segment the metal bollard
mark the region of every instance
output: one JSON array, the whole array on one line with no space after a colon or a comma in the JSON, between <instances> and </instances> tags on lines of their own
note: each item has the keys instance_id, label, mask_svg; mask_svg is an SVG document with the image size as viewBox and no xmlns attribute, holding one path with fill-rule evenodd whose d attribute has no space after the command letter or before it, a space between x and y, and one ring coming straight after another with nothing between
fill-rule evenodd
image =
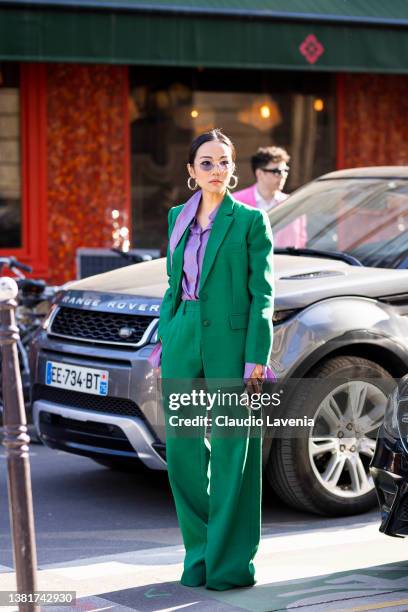
<instances>
[{"instance_id":1,"label":"metal bollard","mask_svg":"<svg viewBox=\"0 0 408 612\"><path fill-rule=\"evenodd\" d=\"M3 397L4 409L3 419L4 427L4 436L3 445L5 445L8 476L9 508L13 539L13 549L18 593L34 593L36 589L36 580L37 564L29 455L29 446L30 439L27 433L26 418L16 342L19 338L19 331L15 321L16 298L18 293L17 283L12 278L4 277L0 279L0 344L2 356ZM39 612L39 606L30 602L18 604L20 612Z\"/></svg>"}]
</instances>

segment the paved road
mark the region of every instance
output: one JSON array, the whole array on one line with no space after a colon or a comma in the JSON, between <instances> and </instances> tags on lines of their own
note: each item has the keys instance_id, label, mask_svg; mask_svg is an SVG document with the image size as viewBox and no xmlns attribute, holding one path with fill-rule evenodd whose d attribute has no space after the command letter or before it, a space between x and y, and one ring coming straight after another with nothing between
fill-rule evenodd
<instances>
[{"instance_id":1,"label":"paved road","mask_svg":"<svg viewBox=\"0 0 408 612\"><path fill-rule=\"evenodd\" d=\"M33 443L30 447L31 469L39 564L45 564L69 561L97 555L111 555L160 546L182 544L166 472L147 471L144 475L115 472L101 466L89 459L50 449ZM377 520L377 513L372 513L363 517L344 520L329 520L290 510L278 500L268 497L263 504L263 535L268 536L276 534L297 532L301 530L332 527L336 525L361 524ZM8 513L4 450L0 448L0 551L0 565L12 565L11 546Z\"/></svg>"},{"instance_id":2,"label":"paved road","mask_svg":"<svg viewBox=\"0 0 408 612\"><path fill-rule=\"evenodd\" d=\"M186 609L195 611L272 610L300 609L309 611L408 610L408 586L407 541L388 538L378 533L378 512L343 519L323 519L291 510L269 495L263 502L262 542L256 561L258 582L255 588L218 593L201 588L189 589L178 584L183 556L183 549L166 473L150 472L135 474L113 472L87 459L48 449L40 445L31 445L31 464L39 569L39 587L45 589L71 589L77 591L78 600L76 610L129 610L158 611ZM15 589L15 581L8 515L5 456L0 450L0 589Z\"/></svg>"}]
</instances>

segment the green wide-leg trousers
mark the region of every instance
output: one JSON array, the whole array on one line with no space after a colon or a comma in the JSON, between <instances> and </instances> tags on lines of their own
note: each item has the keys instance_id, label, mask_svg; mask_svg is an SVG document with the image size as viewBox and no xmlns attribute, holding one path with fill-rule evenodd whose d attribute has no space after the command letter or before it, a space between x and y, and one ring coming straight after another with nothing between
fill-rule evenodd
<instances>
[{"instance_id":1,"label":"green wide-leg trousers","mask_svg":"<svg viewBox=\"0 0 408 612\"><path fill-rule=\"evenodd\" d=\"M202 358L200 306L198 301L181 302L163 340L162 363L162 382L166 435L166 454L169 480L175 502L176 510L186 552L181 583L187 586L205 585L208 589L224 590L236 587L252 586L256 581L253 560L259 545L261 528L262 428L216 426L216 415L247 417L252 413L248 407L239 405L227 408L217 401L211 409L211 438L206 437L206 424L179 426L172 425L170 417L189 418L210 415L205 405L185 404L176 409L170 399L177 393L188 393L202 386L204 375L204 366ZM215 382L206 377L205 382L208 391L215 391Z\"/></svg>"}]
</instances>

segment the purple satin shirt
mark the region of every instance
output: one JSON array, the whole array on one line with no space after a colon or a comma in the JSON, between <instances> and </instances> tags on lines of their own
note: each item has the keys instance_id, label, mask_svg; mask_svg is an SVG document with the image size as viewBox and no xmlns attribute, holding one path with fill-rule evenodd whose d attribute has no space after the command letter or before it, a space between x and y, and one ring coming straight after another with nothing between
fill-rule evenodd
<instances>
[{"instance_id":1,"label":"purple satin shirt","mask_svg":"<svg viewBox=\"0 0 408 612\"><path fill-rule=\"evenodd\" d=\"M198 292L203 262L206 248L214 220L219 209L218 205L209 215L209 223L203 230L195 217L190 228L190 232L186 244L184 256L181 300L199 300Z\"/></svg>"},{"instance_id":2,"label":"purple satin shirt","mask_svg":"<svg viewBox=\"0 0 408 612\"><path fill-rule=\"evenodd\" d=\"M199 300L198 292L203 262L206 248L214 220L219 209L220 204L210 213L208 225L203 229L195 217L190 227L190 232L185 246L183 266L182 289L181 300ZM153 350L148 360L152 367L159 367L161 362L161 341L159 341ZM263 365L263 375L266 380L278 380L269 366ZM256 364L247 362L244 371L244 379L249 379Z\"/></svg>"}]
</instances>

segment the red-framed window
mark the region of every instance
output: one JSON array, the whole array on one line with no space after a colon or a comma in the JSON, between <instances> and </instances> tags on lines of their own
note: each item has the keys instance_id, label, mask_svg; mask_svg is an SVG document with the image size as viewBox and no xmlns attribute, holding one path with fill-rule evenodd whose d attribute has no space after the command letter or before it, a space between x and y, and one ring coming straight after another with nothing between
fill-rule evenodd
<instances>
[{"instance_id":1,"label":"red-framed window","mask_svg":"<svg viewBox=\"0 0 408 612\"><path fill-rule=\"evenodd\" d=\"M33 268L33 277L46 276L48 272L47 213L47 193L46 114L46 73L44 64L13 63L3 62L0 65L0 255L13 255Z\"/></svg>"}]
</instances>

